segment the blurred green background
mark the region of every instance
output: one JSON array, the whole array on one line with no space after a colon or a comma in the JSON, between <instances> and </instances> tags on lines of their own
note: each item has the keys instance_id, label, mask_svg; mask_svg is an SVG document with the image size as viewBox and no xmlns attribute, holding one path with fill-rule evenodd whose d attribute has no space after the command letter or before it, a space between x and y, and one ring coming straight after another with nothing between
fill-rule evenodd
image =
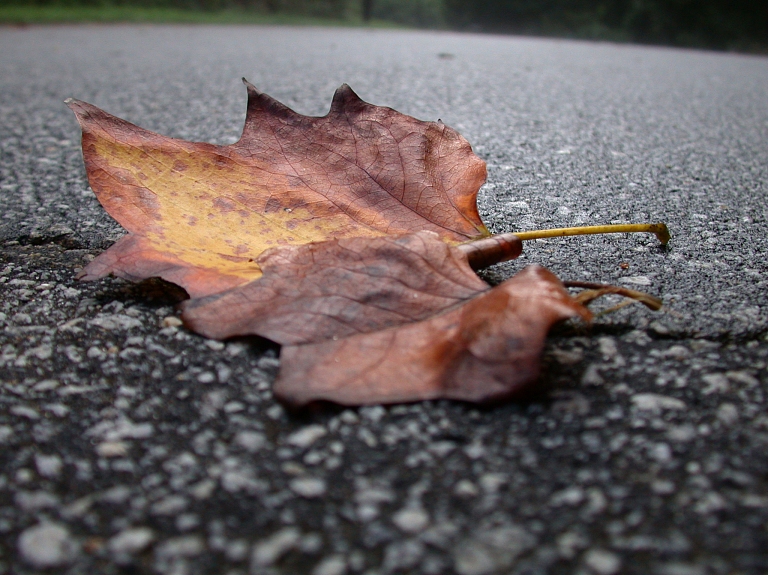
<instances>
[{"instance_id":1,"label":"blurred green background","mask_svg":"<svg viewBox=\"0 0 768 575\"><path fill-rule=\"evenodd\" d=\"M97 21L216 22L323 24L416 27L604 40L764 53L768 53L768 0L421 0L26 0L0 0L0 22L18 23Z\"/></svg>"}]
</instances>

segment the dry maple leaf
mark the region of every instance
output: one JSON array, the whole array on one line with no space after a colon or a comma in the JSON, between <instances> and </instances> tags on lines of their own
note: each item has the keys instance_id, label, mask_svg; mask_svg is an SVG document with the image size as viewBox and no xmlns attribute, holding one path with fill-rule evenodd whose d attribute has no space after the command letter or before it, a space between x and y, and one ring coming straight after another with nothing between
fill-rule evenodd
<instances>
[{"instance_id":1,"label":"dry maple leaf","mask_svg":"<svg viewBox=\"0 0 768 575\"><path fill-rule=\"evenodd\" d=\"M247 84L249 101L242 138L230 147L188 142L154 134L79 101L68 100L83 129L83 151L89 180L102 205L130 232L86 267L79 278L94 279L110 273L133 281L158 276L184 287L193 298L182 306L185 325L210 338L257 334L282 344L282 368L274 392L294 407L321 399L347 404L388 403L440 397L485 402L513 395L535 380L545 334L554 323L570 317L591 318L584 303L613 292L659 307L659 300L630 290L590 283L579 297L572 298L557 278L543 268L531 267L492 289L471 271L520 255L521 239L625 231L654 232L664 244L669 236L664 224L589 227L490 236L477 213L476 195L486 176L485 164L458 133L440 123L425 122L361 101L347 85L336 91L329 115L319 118L301 116Z\"/></svg>"},{"instance_id":2,"label":"dry maple leaf","mask_svg":"<svg viewBox=\"0 0 768 575\"><path fill-rule=\"evenodd\" d=\"M474 155L468 142L454 130L440 123L420 121L391 109L367 104L345 85L336 90L328 116L309 117L298 114L247 83L248 105L244 129L240 141L228 146L194 143L162 136L135 126L81 101L67 100L82 128L83 153L90 185L105 208L129 233L85 268L81 279L93 279L110 274L132 280L160 277L184 287L193 298L210 294L259 278L262 272L254 260L269 247L347 237L394 235L425 230L436 232L443 240L456 243L490 235L477 214L476 195L486 176L485 163Z\"/></svg>"}]
</instances>

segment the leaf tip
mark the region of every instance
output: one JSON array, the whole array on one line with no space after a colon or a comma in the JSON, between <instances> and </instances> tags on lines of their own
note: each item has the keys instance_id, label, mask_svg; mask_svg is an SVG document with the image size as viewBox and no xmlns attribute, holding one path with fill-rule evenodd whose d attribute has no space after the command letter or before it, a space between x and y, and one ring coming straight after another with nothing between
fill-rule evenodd
<instances>
[{"instance_id":1,"label":"leaf tip","mask_svg":"<svg viewBox=\"0 0 768 575\"><path fill-rule=\"evenodd\" d=\"M344 83L338 88L334 94L331 107L331 112L345 112L354 107L366 104L352 89L348 84Z\"/></svg>"},{"instance_id":2,"label":"leaf tip","mask_svg":"<svg viewBox=\"0 0 768 575\"><path fill-rule=\"evenodd\" d=\"M242 77L241 80L249 92L258 92L257 88L244 77Z\"/></svg>"},{"instance_id":3,"label":"leaf tip","mask_svg":"<svg viewBox=\"0 0 768 575\"><path fill-rule=\"evenodd\" d=\"M78 114L80 110L82 110L84 106L84 102L70 97L64 100L64 104L68 106L75 114Z\"/></svg>"},{"instance_id":4,"label":"leaf tip","mask_svg":"<svg viewBox=\"0 0 768 575\"><path fill-rule=\"evenodd\" d=\"M92 105L77 99L71 98L67 98L64 102L75 115L78 121L84 129L86 124L95 117L104 116L108 115L102 110Z\"/></svg>"},{"instance_id":5,"label":"leaf tip","mask_svg":"<svg viewBox=\"0 0 768 575\"><path fill-rule=\"evenodd\" d=\"M247 89L248 101L247 105L246 120L242 140L244 136L246 139L257 131L253 124L257 123L256 118L263 117L285 118L295 119L301 117L295 112L270 96L262 92L244 78L242 80Z\"/></svg>"}]
</instances>

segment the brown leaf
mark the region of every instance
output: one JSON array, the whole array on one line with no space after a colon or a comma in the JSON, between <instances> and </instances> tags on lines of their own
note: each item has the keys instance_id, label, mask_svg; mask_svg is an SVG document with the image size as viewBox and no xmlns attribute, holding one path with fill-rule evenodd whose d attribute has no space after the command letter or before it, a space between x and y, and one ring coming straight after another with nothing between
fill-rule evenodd
<instances>
[{"instance_id":1,"label":"brown leaf","mask_svg":"<svg viewBox=\"0 0 768 575\"><path fill-rule=\"evenodd\" d=\"M275 385L276 397L296 407L320 400L354 405L440 398L487 402L513 396L536 380L544 339L552 324L570 317L592 318L584 304L605 294L621 294L657 309L661 301L645 294L603 284L582 284L588 290L573 299L553 274L534 265L492 290L471 271L520 255L522 239L513 233L490 237L475 208L477 192L486 177L485 165L458 133L440 123L422 122L393 110L362 102L347 85L336 91L329 114L320 118L301 116L247 84L249 101L242 138L230 147L188 142L153 134L81 101L68 101L83 129L83 150L89 181L105 209L130 232L85 268L80 279L94 279L111 273L134 281L157 276L183 286L194 299L184 304L183 319L189 328L213 338L258 334L283 344L281 372ZM586 233L640 231L656 233L663 243L670 238L665 225L632 224L524 232L525 239Z\"/></svg>"},{"instance_id":2,"label":"brown leaf","mask_svg":"<svg viewBox=\"0 0 768 575\"><path fill-rule=\"evenodd\" d=\"M284 346L281 353L281 371L273 389L280 400L297 407L314 401L325 400L347 405L391 403L443 398L485 403L510 397L521 391L538 377L539 359L546 334L555 322L578 316L589 321L591 313L572 298L553 273L537 266L530 266L505 282L448 311L422 321L384 330L313 344Z\"/></svg>"},{"instance_id":3,"label":"brown leaf","mask_svg":"<svg viewBox=\"0 0 768 575\"><path fill-rule=\"evenodd\" d=\"M423 122L387 108L364 103L346 84L336 91L329 114L319 118L300 115L248 84L248 106L243 135L236 144L222 146L172 139L137 127L84 102L68 100L83 130L83 152L89 181L101 204L130 233L86 267L80 278L94 279L111 273L132 280L158 276L182 286L194 297L211 294L254 280L262 275L255 258L270 247L349 237L393 235L425 230L436 232L445 241L456 243L489 235L476 209L476 194L486 175L485 163L474 155L466 139L442 123Z\"/></svg>"},{"instance_id":4,"label":"brown leaf","mask_svg":"<svg viewBox=\"0 0 768 575\"><path fill-rule=\"evenodd\" d=\"M423 319L488 289L488 285L475 275L467 260L468 251L477 259L477 254L486 252L471 245L450 247L430 231L402 236L375 238L353 238L268 250L257 261L264 274L260 279L224 292L183 303L183 319L187 327L208 337L219 339L245 335L260 335L282 344L308 343L373 331ZM518 256L523 246L515 236L504 242L498 239L480 241L493 244L492 249L503 250L507 258Z\"/></svg>"}]
</instances>

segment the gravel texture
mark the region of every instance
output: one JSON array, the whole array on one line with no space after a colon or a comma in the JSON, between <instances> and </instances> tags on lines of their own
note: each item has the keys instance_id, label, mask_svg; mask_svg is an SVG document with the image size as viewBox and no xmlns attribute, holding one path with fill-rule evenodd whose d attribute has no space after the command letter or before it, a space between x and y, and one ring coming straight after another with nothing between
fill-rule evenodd
<instances>
[{"instance_id":1,"label":"gravel texture","mask_svg":"<svg viewBox=\"0 0 768 575\"><path fill-rule=\"evenodd\" d=\"M768 573L768 353L767 236L768 134L768 58L691 51L446 33L248 27L68 26L0 29L0 551L0 573L303 574L322 575L412 573L436 574L732 575ZM240 76L303 113L324 114L334 89L346 81L365 99L426 119L440 119L461 131L488 163L489 179L480 196L481 213L493 231L618 222L667 221L674 238L665 250L651 237L621 235L531 242L522 258L484 273L489 282L504 279L529 262L542 263L565 279L619 283L664 297L668 311L655 314L634 305L600 318L592 328L562 325L548 339L540 390L527 400L485 410L446 401L289 414L271 397L279 348L265 340L208 341L182 328L174 306L184 294L156 280L135 285L111 278L85 284L73 280L77 270L124 233L100 208L84 178L77 125L62 100L75 96L152 130L186 139L226 143L237 139L246 107Z\"/></svg>"}]
</instances>

